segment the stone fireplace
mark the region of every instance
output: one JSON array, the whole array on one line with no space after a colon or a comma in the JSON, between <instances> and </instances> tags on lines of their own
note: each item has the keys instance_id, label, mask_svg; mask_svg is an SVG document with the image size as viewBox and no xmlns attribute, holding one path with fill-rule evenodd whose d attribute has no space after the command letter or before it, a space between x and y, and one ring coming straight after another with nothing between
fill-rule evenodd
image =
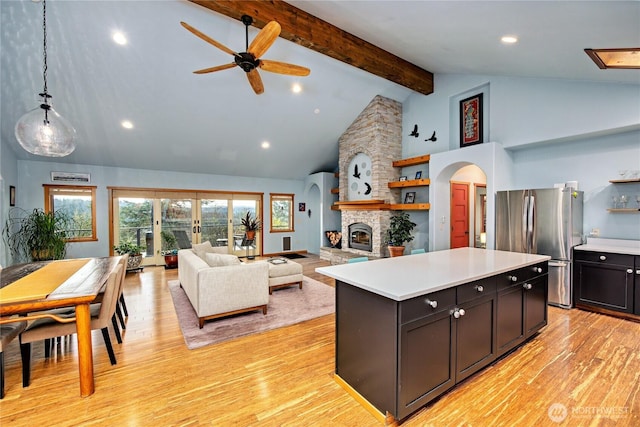
<instances>
[{"instance_id":1,"label":"stone fireplace","mask_svg":"<svg viewBox=\"0 0 640 427\"><path fill-rule=\"evenodd\" d=\"M399 203L400 191L389 189L388 182L398 180L400 172L391 165L393 161L402 158L402 106L399 102L380 96L376 96L339 139L339 186L342 234L343 238L342 250L359 255L374 257L383 257L388 256L386 247L385 234L389 224L392 212L383 207L391 203ZM366 247L359 242L354 245L350 242L352 234L351 227L354 223L367 226L368 240ZM362 238L360 228L356 236Z\"/></svg>"}]
</instances>

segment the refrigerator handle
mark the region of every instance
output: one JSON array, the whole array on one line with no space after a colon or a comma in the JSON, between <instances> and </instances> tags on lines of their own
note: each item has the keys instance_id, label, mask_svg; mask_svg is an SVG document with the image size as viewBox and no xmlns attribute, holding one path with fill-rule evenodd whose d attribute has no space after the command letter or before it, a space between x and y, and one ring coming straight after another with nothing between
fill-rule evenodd
<instances>
[{"instance_id":1,"label":"refrigerator handle","mask_svg":"<svg viewBox=\"0 0 640 427\"><path fill-rule=\"evenodd\" d=\"M525 196L523 205L522 210L522 241L524 245L523 252L528 252L529 244L528 227L528 214L529 200L529 196Z\"/></svg>"},{"instance_id":2,"label":"refrigerator handle","mask_svg":"<svg viewBox=\"0 0 640 427\"><path fill-rule=\"evenodd\" d=\"M529 196L528 219L528 230L527 230L529 238L529 251L532 253L537 253L537 242L535 241L536 237L536 233L534 231L536 225L534 221L536 208L535 205L535 196Z\"/></svg>"}]
</instances>

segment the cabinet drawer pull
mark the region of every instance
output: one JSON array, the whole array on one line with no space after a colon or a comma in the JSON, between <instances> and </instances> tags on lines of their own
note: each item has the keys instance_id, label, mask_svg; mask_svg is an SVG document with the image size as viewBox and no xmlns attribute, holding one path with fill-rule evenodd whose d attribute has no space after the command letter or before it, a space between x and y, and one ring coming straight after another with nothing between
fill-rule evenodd
<instances>
[{"instance_id":1,"label":"cabinet drawer pull","mask_svg":"<svg viewBox=\"0 0 640 427\"><path fill-rule=\"evenodd\" d=\"M475 288L477 291L478 292L482 292L484 291L484 287L481 285L476 285Z\"/></svg>"},{"instance_id":2,"label":"cabinet drawer pull","mask_svg":"<svg viewBox=\"0 0 640 427\"><path fill-rule=\"evenodd\" d=\"M534 266L533 271L537 273L542 273L543 271L544 270L540 267L535 267Z\"/></svg>"},{"instance_id":3,"label":"cabinet drawer pull","mask_svg":"<svg viewBox=\"0 0 640 427\"><path fill-rule=\"evenodd\" d=\"M508 280L509 280L513 282L517 282L518 281L517 276L508 276Z\"/></svg>"},{"instance_id":4,"label":"cabinet drawer pull","mask_svg":"<svg viewBox=\"0 0 640 427\"><path fill-rule=\"evenodd\" d=\"M437 301L433 300L426 299L425 301L427 305L431 306L433 308L437 308L438 304Z\"/></svg>"},{"instance_id":5,"label":"cabinet drawer pull","mask_svg":"<svg viewBox=\"0 0 640 427\"><path fill-rule=\"evenodd\" d=\"M604 261L608 258L606 256L602 255L598 258L602 261Z\"/></svg>"},{"instance_id":6,"label":"cabinet drawer pull","mask_svg":"<svg viewBox=\"0 0 640 427\"><path fill-rule=\"evenodd\" d=\"M525 283L523 286L523 287L525 290L529 290L533 288L532 284L528 283Z\"/></svg>"},{"instance_id":7,"label":"cabinet drawer pull","mask_svg":"<svg viewBox=\"0 0 640 427\"><path fill-rule=\"evenodd\" d=\"M453 317L457 319L465 315L465 310L461 308L460 309L456 308L456 309L452 311Z\"/></svg>"},{"instance_id":8,"label":"cabinet drawer pull","mask_svg":"<svg viewBox=\"0 0 640 427\"><path fill-rule=\"evenodd\" d=\"M627 269L627 273L630 274L634 273L633 272L633 270L631 269Z\"/></svg>"},{"instance_id":9,"label":"cabinet drawer pull","mask_svg":"<svg viewBox=\"0 0 640 427\"><path fill-rule=\"evenodd\" d=\"M638 270L636 270L636 274L639 275L640 275L640 269Z\"/></svg>"}]
</instances>

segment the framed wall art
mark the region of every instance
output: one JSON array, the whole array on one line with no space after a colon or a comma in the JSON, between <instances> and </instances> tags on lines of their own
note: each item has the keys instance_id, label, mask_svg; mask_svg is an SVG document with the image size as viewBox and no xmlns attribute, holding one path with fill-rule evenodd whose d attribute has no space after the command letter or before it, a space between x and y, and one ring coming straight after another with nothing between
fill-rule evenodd
<instances>
[{"instance_id":1,"label":"framed wall art","mask_svg":"<svg viewBox=\"0 0 640 427\"><path fill-rule=\"evenodd\" d=\"M483 94L481 93L460 101L460 147L483 143Z\"/></svg>"},{"instance_id":2,"label":"framed wall art","mask_svg":"<svg viewBox=\"0 0 640 427\"><path fill-rule=\"evenodd\" d=\"M16 190L15 186L9 186L9 206L14 207L16 204Z\"/></svg>"},{"instance_id":3,"label":"framed wall art","mask_svg":"<svg viewBox=\"0 0 640 427\"><path fill-rule=\"evenodd\" d=\"M411 204L415 202L415 200L416 192L409 192L405 194L404 204Z\"/></svg>"},{"instance_id":4,"label":"framed wall art","mask_svg":"<svg viewBox=\"0 0 640 427\"><path fill-rule=\"evenodd\" d=\"M415 179L417 180L422 178L422 171L417 171L415 175Z\"/></svg>"},{"instance_id":5,"label":"framed wall art","mask_svg":"<svg viewBox=\"0 0 640 427\"><path fill-rule=\"evenodd\" d=\"M300 203L299 204L298 210L301 212L307 211L306 210L306 203L302 202Z\"/></svg>"}]
</instances>

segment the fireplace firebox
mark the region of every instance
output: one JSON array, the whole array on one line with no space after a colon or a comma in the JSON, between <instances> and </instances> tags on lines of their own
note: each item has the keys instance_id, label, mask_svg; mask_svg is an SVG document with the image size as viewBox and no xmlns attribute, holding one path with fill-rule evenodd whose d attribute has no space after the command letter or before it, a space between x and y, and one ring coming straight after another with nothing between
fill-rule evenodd
<instances>
[{"instance_id":1,"label":"fireplace firebox","mask_svg":"<svg viewBox=\"0 0 640 427\"><path fill-rule=\"evenodd\" d=\"M348 238L349 247L355 249L371 252L372 250L372 228L366 224L362 223L354 223L348 226L348 230L349 240Z\"/></svg>"}]
</instances>

